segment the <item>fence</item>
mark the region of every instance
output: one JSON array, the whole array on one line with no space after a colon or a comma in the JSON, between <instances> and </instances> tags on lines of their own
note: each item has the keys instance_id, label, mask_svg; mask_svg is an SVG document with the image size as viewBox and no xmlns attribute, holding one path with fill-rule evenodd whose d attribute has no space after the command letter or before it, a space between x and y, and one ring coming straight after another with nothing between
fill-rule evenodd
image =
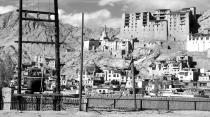
<instances>
[{"instance_id":1,"label":"fence","mask_svg":"<svg viewBox=\"0 0 210 117\"><path fill-rule=\"evenodd\" d=\"M11 110L35 111L41 111L64 110L68 110L74 108L78 108L79 104L79 100L78 98L74 98L70 96L58 95L40 95L36 94L30 95L29 94L25 95L21 94L23 95L13 95L12 97L11 106ZM195 110L206 111L210 111L210 98L180 98L162 97L158 97L146 98L138 96L137 97L136 101L137 109L140 110ZM100 97L102 98L96 97L87 97L86 100L84 98L82 103L86 106L85 110L132 110L134 106L134 101L132 97L128 98L120 97L121 98L105 97ZM3 106L3 102L2 104L0 103L2 108Z\"/></svg>"},{"instance_id":2,"label":"fence","mask_svg":"<svg viewBox=\"0 0 210 117\"><path fill-rule=\"evenodd\" d=\"M15 110L32 111L42 111L59 110L66 110L74 108L77 108L79 104L79 99L77 98L72 98L71 96L57 95L34 95L36 94L30 95L25 95L21 94L23 95L14 95L12 96L11 105L11 110Z\"/></svg>"},{"instance_id":3,"label":"fence","mask_svg":"<svg viewBox=\"0 0 210 117\"><path fill-rule=\"evenodd\" d=\"M210 99L208 98L170 98L164 97L166 98L140 98L136 100L137 109L140 110L195 110L206 111L210 111ZM103 110L118 110L116 109L125 110L132 110L134 106L134 101L133 99L129 99L103 98L87 98L87 106L88 110L97 110L95 109Z\"/></svg>"}]
</instances>

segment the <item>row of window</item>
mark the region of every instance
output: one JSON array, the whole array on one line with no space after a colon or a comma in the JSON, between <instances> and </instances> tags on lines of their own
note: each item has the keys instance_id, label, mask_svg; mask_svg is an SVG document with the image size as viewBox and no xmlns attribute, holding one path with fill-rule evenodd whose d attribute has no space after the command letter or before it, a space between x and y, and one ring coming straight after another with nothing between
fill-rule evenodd
<instances>
[{"instance_id":1,"label":"row of window","mask_svg":"<svg viewBox=\"0 0 210 117\"><path fill-rule=\"evenodd\" d=\"M109 74L108 77L113 77L111 76L116 77L120 77L120 75L118 74L112 74L114 75Z\"/></svg>"},{"instance_id":2,"label":"row of window","mask_svg":"<svg viewBox=\"0 0 210 117\"><path fill-rule=\"evenodd\" d=\"M195 38L189 38L189 40L204 40L204 38L202 37L198 38L194 37ZM206 40L209 40L210 38L210 37L206 37Z\"/></svg>"}]
</instances>

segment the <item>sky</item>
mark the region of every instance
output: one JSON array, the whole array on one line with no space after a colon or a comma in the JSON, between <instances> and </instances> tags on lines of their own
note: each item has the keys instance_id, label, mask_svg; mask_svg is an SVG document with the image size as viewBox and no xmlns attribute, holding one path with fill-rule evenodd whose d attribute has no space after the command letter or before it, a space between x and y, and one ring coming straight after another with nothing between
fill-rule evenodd
<instances>
[{"instance_id":1,"label":"sky","mask_svg":"<svg viewBox=\"0 0 210 117\"><path fill-rule=\"evenodd\" d=\"M176 10L187 7L196 7L198 12L202 12L206 10L210 9L210 0L58 0L59 4L59 17L61 22L76 26L80 26L81 22L81 12L85 12L85 25L88 26L102 26L106 25L110 27L120 27L121 21L121 17L122 13L127 12L134 12L151 11L157 9L165 9L165 8L169 9ZM24 9L35 10L39 10L52 11L53 9L53 1L55 0L23 0L23 5ZM17 9L19 5L19 0L0 0L0 14L6 13L11 11Z\"/></svg>"}]
</instances>

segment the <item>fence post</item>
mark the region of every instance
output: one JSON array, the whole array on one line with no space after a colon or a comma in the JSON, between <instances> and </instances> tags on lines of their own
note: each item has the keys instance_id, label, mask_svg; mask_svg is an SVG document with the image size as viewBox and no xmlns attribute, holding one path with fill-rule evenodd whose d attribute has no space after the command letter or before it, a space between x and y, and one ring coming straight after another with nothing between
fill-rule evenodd
<instances>
[{"instance_id":1,"label":"fence post","mask_svg":"<svg viewBox=\"0 0 210 117\"><path fill-rule=\"evenodd\" d=\"M116 101L114 98L114 110L116 105L116 103L115 105Z\"/></svg>"},{"instance_id":2,"label":"fence post","mask_svg":"<svg viewBox=\"0 0 210 117\"><path fill-rule=\"evenodd\" d=\"M170 104L168 99L167 102L167 109L170 110Z\"/></svg>"},{"instance_id":3,"label":"fence post","mask_svg":"<svg viewBox=\"0 0 210 117\"><path fill-rule=\"evenodd\" d=\"M57 101L56 97L57 96L53 95L53 110L56 111Z\"/></svg>"},{"instance_id":4,"label":"fence post","mask_svg":"<svg viewBox=\"0 0 210 117\"><path fill-rule=\"evenodd\" d=\"M21 98L23 98L19 95L17 96L18 102L18 110L22 111L23 109L22 108L22 104L23 102ZM21 104L21 102L22 102L22 103Z\"/></svg>"},{"instance_id":5,"label":"fence post","mask_svg":"<svg viewBox=\"0 0 210 117\"><path fill-rule=\"evenodd\" d=\"M194 101L194 109L197 110L196 103L196 101Z\"/></svg>"},{"instance_id":6,"label":"fence post","mask_svg":"<svg viewBox=\"0 0 210 117\"><path fill-rule=\"evenodd\" d=\"M143 104L142 105L143 102L142 98L140 101L140 109L143 110L143 106L142 108Z\"/></svg>"},{"instance_id":7,"label":"fence post","mask_svg":"<svg viewBox=\"0 0 210 117\"><path fill-rule=\"evenodd\" d=\"M39 111L40 111L40 99L37 95L36 100L36 110Z\"/></svg>"},{"instance_id":8,"label":"fence post","mask_svg":"<svg viewBox=\"0 0 210 117\"><path fill-rule=\"evenodd\" d=\"M89 98L85 98L87 99L86 106L86 110L84 111L88 112L89 100Z\"/></svg>"},{"instance_id":9,"label":"fence post","mask_svg":"<svg viewBox=\"0 0 210 117\"><path fill-rule=\"evenodd\" d=\"M62 107L61 103L62 104L61 102L61 98L63 98L63 96L59 95L58 96L58 107L57 111L61 111L61 105Z\"/></svg>"}]
</instances>

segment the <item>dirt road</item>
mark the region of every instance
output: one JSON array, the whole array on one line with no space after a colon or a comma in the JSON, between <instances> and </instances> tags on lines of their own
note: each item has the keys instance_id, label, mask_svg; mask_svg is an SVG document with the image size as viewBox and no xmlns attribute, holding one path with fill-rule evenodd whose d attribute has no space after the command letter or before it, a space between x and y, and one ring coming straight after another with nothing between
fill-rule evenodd
<instances>
[{"instance_id":1,"label":"dirt road","mask_svg":"<svg viewBox=\"0 0 210 117\"><path fill-rule=\"evenodd\" d=\"M208 117L210 116L210 112L198 111L174 111L170 112L166 111L148 111L130 112L103 112L105 111L99 112L87 112L69 111L56 112L52 111L39 112L37 111L26 111L22 112L18 111L0 111L0 117Z\"/></svg>"}]
</instances>

